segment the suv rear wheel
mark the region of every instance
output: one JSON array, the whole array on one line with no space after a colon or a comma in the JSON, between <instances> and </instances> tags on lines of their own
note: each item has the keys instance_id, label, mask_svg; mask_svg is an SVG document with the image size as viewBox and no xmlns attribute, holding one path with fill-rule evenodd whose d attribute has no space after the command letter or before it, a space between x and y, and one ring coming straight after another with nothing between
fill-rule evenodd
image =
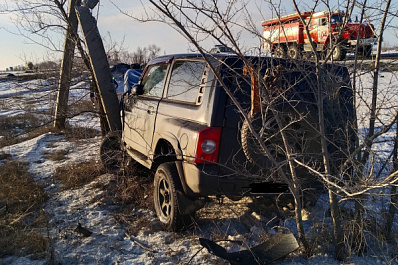
<instances>
[{"instance_id":1,"label":"suv rear wheel","mask_svg":"<svg viewBox=\"0 0 398 265\"><path fill-rule=\"evenodd\" d=\"M180 213L179 204L178 199L177 192L182 192L182 187L180 181L178 177L178 172L174 162L168 162L160 165L157 170L155 174L154 183L154 206L157 215L160 220L167 230L175 231L179 231L188 227L192 223L190 214L184 215Z\"/></svg>"}]
</instances>

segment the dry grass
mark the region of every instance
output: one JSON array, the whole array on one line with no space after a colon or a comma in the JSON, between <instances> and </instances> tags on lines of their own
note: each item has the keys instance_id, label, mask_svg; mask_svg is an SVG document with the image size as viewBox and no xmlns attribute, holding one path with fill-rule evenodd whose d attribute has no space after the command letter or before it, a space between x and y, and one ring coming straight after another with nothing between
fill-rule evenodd
<instances>
[{"instance_id":1,"label":"dry grass","mask_svg":"<svg viewBox=\"0 0 398 265\"><path fill-rule=\"evenodd\" d=\"M80 162L65 166L57 168L55 174L54 172L53 178L61 183L63 189L68 189L80 187L84 185L93 181L97 177L105 173L105 171L102 165L96 161L83 161L85 162Z\"/></svg>"},{"instance_id":2,"label":"dry grass","mask_svg":"<svg viewBox=\"0 0 398 265\"><path fill-rule=\"evenodd\" d=\"M76 140L86 139L93 138L100 135L100 133L97 129L84 127L78 126L67 126L67 127L63 132L66 138L73 141Z\"/></svg>"},{"instance_id":3,"label":"dry grass","mask_svg":"<svg viewBox=\"0 0 398 265\"><path fill-rule=\"evenodd\" d=\"M18 115L11 117L0 117L0 136L4 136L0 140L0 148L11 145L23 142L27 140L31 139L43 134L51 131L52 127L50 124L39 126L40 122L38 118L30 113Z\"/></svg>"},{"instance_id":4,"label":"dry grass","mask_svg":"<svg viewBox=\"0 0 398 265\"><path fill-rule=\"evenodd\" d=\"M34 180L29 174L27 164L15 161L8 161L0 166L0 208L6 206L6 211L0 214L0 257L4 255L21 255L34 254L40 256L45 255L48 244L48 238L41 233L47 225L47 218L42 209L42 204L46 201L47 197L43 190L41 185Z\"/></svg>"},{"instance_id":5,"label":"dry grass","mask_svg":"<svg viewBox=\"0 0 398 265\"><path fill-rule=\"evenodd\" d=\"M120 203L129 207L138 207L148 209L153 209L153 187L152 178L148 176L149 172L147 172L146 176L139 175L121 176L117 177L117 183L115 189L115 200Z\"/></svg>"},{"instance_id":6,"label":"dry grass","mask_svg":"<svg viewBox=\"0 0 398 265\"><path fill-rule=\"evenodd\" d=\"M48 153L44 153L44 155L45 159L55 161L60 161L65 160L66 156L69 152L69 150L59 150L54 152Z\"/></svg>"},{"instance_id":7,"label":"dry grass","mask_svg":"<svg viewBox=\"0 0 398 265\"><path fill-rule=\"evenodd\" d=\"M12 156L8 153L4 152L0 152L0 160L3 160L8 159Z\"/></svg>"},{"instance_id":8,"label":"dry grass","mask_svg":"<svg viewBox=\"0 0 398 265\"><path fill-rule=\"evenodd\" d=\"M149 218L146 213L136 209L148 209L154 211L153 204L153 176L149 171L136 164L129 173L124 176L115 176L115 181L110 182L105 188L112 199L113 203L119 206L115 213L115 218L124 228L130 235L135 235L144 227L154 231L161 229L161 226Z\"/></svg>"},{"instance_id":9,"label":"dry grass","mask_svg":"<svg viewBox=\"0 0 398 265\"><path fill-rule=\"evenodd\" d=\"M27 111L26 113L8 117L0 117L0 140L0 148L29 140L48 132L62 133L70 140L77 140L91 138L98 136L100 133L97 129L78 126L67 125L66 129L61 132L58 131L53 128L52 116ZM90 101L88 100L82 100L70 106L70 111L77 113L85 113L94 111Z\"/></svg>"}]
</instances>

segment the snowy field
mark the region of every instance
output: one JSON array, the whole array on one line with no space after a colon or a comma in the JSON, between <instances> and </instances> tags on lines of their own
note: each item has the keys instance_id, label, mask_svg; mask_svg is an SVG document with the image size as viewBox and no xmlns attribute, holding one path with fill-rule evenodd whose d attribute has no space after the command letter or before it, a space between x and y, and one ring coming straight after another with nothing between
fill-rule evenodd
<instances>
[{"instance_id":1,"label":"snowy field","mask_svg":"<svg viewBox=\"0 0 398 265\"><path fill-rule=\"evenodd\" d=\"M51 133L45 133L35 138L16 144L3 147L0 152L10 154L12 159L28 162L30 173L43 185L48 198L43 208L49 219L49 255L38 259L32 256L7 256L0 258L0 264L45 264L53 262L57 264L226 264L229 263L211 254L198 243L200 237L218 241L230 252L241 250L261 243L282 228L296 233L293 211L286 209L279 212L274 208L259 207L249 198L236 202L225 199L222 204L215 201L210 203L198 212L196 222L193 228L180 233L162 231L155 214L151 209L133 207L128 214L131 222L142 220L146 223L140 230L130 235L115 216L121 206L114 202L105 188L112 185L116 178L109 174L100 175L93 181L78 188L64 189L53 177L57 168L77 162L98 163L99 146L101 139L99 135L92 138L72 141L64 136ZM11 80L0 80L0 117L11 117L31 113L38 116L41 124L49 123L55 108L56 88L56 79L23 81ZM309 212L305 212L305 229L315 248L316 256L306 259L300 249L274 264L343 264L335 260L332 244L324 239L322 227L331 227L331 219L326 196L322 196ZM389 118L398 101L398 82L394 72L382 72L380 78L381 86L379 96L383 103L383 117ZM397 258L383 250L369 250L364 257L352 256L345 264L398 264ZM369 86L372 76L368 72L361 77L361 91L358 112L360 116L360 127L365 130L365 122L369 116L366 106L369 102ZM89 102L89 83L82 80L76 80L71 90L69 102L85 101ZM99 118L92 113L84 113L69 120L70 124L89 127L99 131ZM45 158L46 154L64 150L66 154L64 159L56 162ZM378 146L379 152L387 156L392 147L390 143L381 141ZM84 237L75 231L78 223L93 233L88 237ZM385 137L394 137L394 132ZM398 232L396 223L394 233ZM379 125L386 120L380 119ZM148 194L143 198L153 197Z\"/></svg>"}]
</instances>

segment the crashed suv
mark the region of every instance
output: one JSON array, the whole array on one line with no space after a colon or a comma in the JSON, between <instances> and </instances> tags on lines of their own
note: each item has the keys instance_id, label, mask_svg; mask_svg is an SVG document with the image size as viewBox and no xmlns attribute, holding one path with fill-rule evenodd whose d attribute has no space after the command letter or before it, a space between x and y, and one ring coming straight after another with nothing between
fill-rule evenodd
<instances>
[{"instance_id":1,"label":"crashed suv","mask_svg":"<svg viewBox=\"0 0 398 265\"><path fill-rule=\"evenodd\" d=\"M245 196L284 192L288 190L286 184L277 176L278 169L286 167L286 155L283 150L280 132L284 129L297 158L312 165L321 162L320 136L317 132L318 114L317 100L318 92L314 65L309 62L304 62L262 57L239 57L228 54L211 54L204 56L196 54L182 54L158 57L147 64L138 84L125 94L121 101L122 132L112 132L105 137L101 145L100 154L102 162L108 170L115 173L125 166L125 161L130 159L154 171L154 206L160 220L168 230L180 230L188 225L194 212L202 207L209 196L226 196L233 199ZM330 150L337 158L341 158L343 151L348 148L345 140L339 141L336 137L347 139L344 134L337 136L337 128L345 128L352 120L352 93L346 68L333 65L325 68L328 85L323 94L327 95L323 101L326 112L326 126L331 137L335 137ZM309 173L302 168L299 174L303 184L315 183ZM253 137L254 129L270 151L266 154ZM281 114L285 123L282 129L276 125L275 111ZM253 111L253 105L258 109Z\"/></svg>"}]
</instances>

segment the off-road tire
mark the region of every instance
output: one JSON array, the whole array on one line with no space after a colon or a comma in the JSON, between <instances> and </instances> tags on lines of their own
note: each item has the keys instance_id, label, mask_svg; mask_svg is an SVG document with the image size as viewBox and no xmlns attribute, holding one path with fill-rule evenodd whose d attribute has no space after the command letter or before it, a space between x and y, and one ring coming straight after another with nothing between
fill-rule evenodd
<instances>
[{"instance_id":1,"label":"off-road tire","mask_svg":"<svg viewBox=\"0 0 398 265\"><path fill-rule=\"evenodd\" d=\"M257 133L260 131L263 126L262 120L259 114L254 116L250 121L246 120L243 123L241 129L241 138L242 148L244 153L246 157L249 162L262 168L269 168L273 166L269 158L265 154L261 148L259 143L254 137L250 129L250 122ZM265 144L274 157L275 159L278 155L278 144L284 144L277 140L271 146L269 142L265 142ZM277 133L278 128L276 126L274 117L269 117L268 121L265 121L270 123L270 129L267 133L265 131L266 137L273 134ZM279 147L283 149L283 145Z\"/></svg>"},{"instance_id":2,"label":"off-road tire","mask_svg":"<svg viewBox=\"0 0 398 265\"><path fill-rule=\"evenodd\" d=\"M128 162L127 162L130 158L124 150L121 138L121 131L112 131L105 136L102 141L100 147L100 159L104 167L108 173L114 174L118 174L122 173L124 168Z\"/></svg>"},{"instance_id":3,"label":"off-road tire","mask_svg":"<svg viewBox=\"0 0 398 265\"><path fill-rule=\"evenodd\" d=\"M260 114L256 114L253 119L243 122L241 130L241 137L242 149L248 161L258 169L267 174L276 170L282 165L286 165L286 150L279 127L273 115L268 114L264 122L263 121ZM316 163L321 161L321 152L319 142L320 140L319 135L311 124L315 125L317 121L316 118L316 109L312 109L311 114L307 114L306 121L298 119L295 115L293 110L286 109L283 113L281 112L279 116L287 138L289 147L294 155L295 153L295 158L305 163ZM309 187L318 185L318 181L304 168L297 168L296 172L304 187ZM265 154L260 145L251 132L249 123L251 123L257 135L263 129L263 135L259 135L273 158L279 165L274 165L269 157ZM305 113L306 105L302 104L296 107L298 112ZM285 168L286 172L290 172L288 168Z\"/></svg>"},{"instance_id":4,"label":"off-road tire","mask_svg":"<svg viewBox=\"0 0 398 265\"><path fill-rule=\"evenodd\" d=\"M166 230L173 231L180 231L188 228L192 221L191 215L182 215L180 212L177 192L183 192L182 186L180 182L178 172L174 162L168 162L162 164L157 168L154 179L154 207L157 215L160 221Z\"/></svg>"}]
</instances>

